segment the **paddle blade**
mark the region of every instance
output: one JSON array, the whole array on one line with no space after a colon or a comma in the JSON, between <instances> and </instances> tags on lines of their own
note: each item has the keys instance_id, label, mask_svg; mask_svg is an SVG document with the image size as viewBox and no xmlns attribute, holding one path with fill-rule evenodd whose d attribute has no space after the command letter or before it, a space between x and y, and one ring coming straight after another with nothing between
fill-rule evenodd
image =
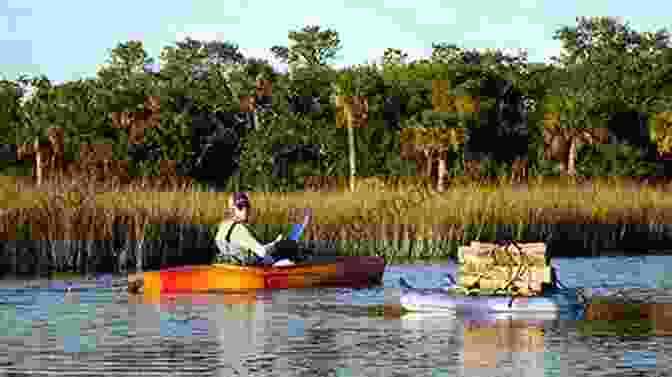
<instances>
[{"instance_id":1,"label":"paddle blade","mask_svg":"<svg viewBox=\"0 0 672 377\"><path fill-rule=\"evenodd\" d=\"M289 240L298 241L302 233L304 228L303 224L293 224L289 234L288 237Z\"/></svg>"},{"instance_id":2,"label":"paddle blade","mask_svg":"<svg viewBox=\"0 0 672 377\"><path fill-rule=\"evenodd\" d=\"M288 237L289 240L298 241L302 235L305 228L308 224L310 220L311 214L310 209L306 208L304 212L304 218L302 224L293 224Z\"/></svg>"}]
</instances>

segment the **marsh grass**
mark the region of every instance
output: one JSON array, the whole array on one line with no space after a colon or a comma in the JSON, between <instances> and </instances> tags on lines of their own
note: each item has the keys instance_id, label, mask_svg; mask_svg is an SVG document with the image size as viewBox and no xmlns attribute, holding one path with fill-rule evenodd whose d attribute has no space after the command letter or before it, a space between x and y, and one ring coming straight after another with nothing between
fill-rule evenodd
<instances>
[{"instance_id":1,"label":"marsh grass","mask_svg":"<svg viewBox=\"0 0 672 377\"><path fill-rule=\"evenodd\" d=\"M540 241L543 232L553 232L553 225L572 224L578 233L585 233L585 225L670 224L672 200L664 190L634 185L625 180L606 178L580 183L557 179L532 179L525 185L513 185L504 181L476 184L468 182L451 185L444 193L435 193L425 181L388 183L385 178L359 179L357 190L353 192L340 188L326 192L250 192L255 211L254 229L261 240L271 240L280 232L286 233L289 223L300 221L299 209L309 207L314 215L305 232L306 242L320 249L351 255L383 255L391 261L445 258L456 253L457 247L472 240L493 240L507 235L522 241ZM72 182L34 187L26 180L14 177L3 177L0 181L0 202L2 210L0 233L5 240L26 240L32 244L8 243L2 254L20 263L38 264L55 270L72 269L91 270L110 263L126 268L152 268L157 265L176 263L190 249L199 249L204 255L213 252L212 238L217 225L227 214L228 192L200 192L191 186L154 192L148 184L109 188ZM19 235L16 229L28 225L29 234Z\"/></svg>"}]
</instances>

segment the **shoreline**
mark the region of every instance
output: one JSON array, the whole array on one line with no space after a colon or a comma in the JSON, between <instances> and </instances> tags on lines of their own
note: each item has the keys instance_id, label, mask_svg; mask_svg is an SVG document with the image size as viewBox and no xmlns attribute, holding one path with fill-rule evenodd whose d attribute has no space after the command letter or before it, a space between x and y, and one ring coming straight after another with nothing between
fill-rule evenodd
<instances>
[{"instance_id":1,"label":"shoreline","mask_svg":"<svg viewBox=\"0 0 672 377\"><path fill-rule=\"evenodd\" d=\"M6 261L0 277L14 275L36 275L45 277L54 272L65 272L89 275L100 273L122 274L190 264L209 264L217 252L208 238L207 225L180 225L168 224L160 227L158 236L167 235L161 240L137 240L121 239L89 241L56 241L34 240L3 241L0 245L0 258ZM553 225L536 226L552 235L547 245L547 252L550 258L561 257L577 258L592 257L665 255L672 255L672 225L666 226L666 234L656 243L660 246L656 248L645 246L653 244L651 233L621 231L624 226L613 226L612 232L581 232L585 239L571 239L572 234L560 229L553 231ZM303 244L322 253L349 255L381 255L387 258L389 264L421 263L441 263L457 256L451 248L468 244L471 240L398 240L335 240L328 241L304 240ZM181 245L175 243L175 233L201 233L200 242L192 238ZM615 232L630 237L631 247L611 237ZM114 252L114 244L124 243L126 249L121 252ZM61 266L52 262L55 251L60 256ZM358 250L345 249L352 244L358 244ZM435 250L432 254L421 254L423 250ZM533 239L515 240L522 242L540 241ZM612 248L598 247L612 242ZM496 239L481 239L482 242L491 242ZM396 247L396 253L388 252ZM185 242L185 237L179 237ZM500 230L506 226L499 226Z\"/></svg>"}]
</instances>

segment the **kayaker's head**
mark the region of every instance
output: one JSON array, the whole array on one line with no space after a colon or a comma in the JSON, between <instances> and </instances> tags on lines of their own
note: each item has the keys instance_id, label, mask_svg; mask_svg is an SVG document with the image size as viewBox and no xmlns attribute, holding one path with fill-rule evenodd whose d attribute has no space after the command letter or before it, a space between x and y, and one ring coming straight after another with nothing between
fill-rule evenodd
<instances>
[{"instance_id":1,"label":"kayaker's head","mask_svg":"<svg viewBox=\"0 0 672 377\"><path fill-rule=\"evenodd\" d=\"M234 192L231 196L229 202L229 206L233 212L233 216L236 221L244 222L248 221L250 216L251 206L250 201L247 195L243 192Z\"/></svg>"}]
</instances>

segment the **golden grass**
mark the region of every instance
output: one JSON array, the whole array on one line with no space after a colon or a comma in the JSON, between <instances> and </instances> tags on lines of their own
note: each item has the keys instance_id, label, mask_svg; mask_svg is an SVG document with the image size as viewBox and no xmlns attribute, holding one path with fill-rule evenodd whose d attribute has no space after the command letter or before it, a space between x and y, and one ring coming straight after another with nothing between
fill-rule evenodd
<instances>
[{"instance_id":1,"label":"golden grass","mask_svg":"<svg viewBox=\"0 0 672 377\"><path fill-rule=\"evenodd\" d=\"M250 193L260 223L272 223L286 219L287 210L308 207L313 208L313 222L320 224L344 224L359 220L369 224L474 224L486 219L490 223L538 223L534 220L551 220L567 210L572 210L581 216L573 221L593 219L606 215L607 220L623 220L609 215L629 211L633 213L655 209L656 214L667 213L672 206L672 196L665 192L642 186L635 190L619 182L595 180L589 184L576 185L559 183L533 182L523 187L507 185L455 185L442 194L433 192L424 187L403 187L391 189L382 185L366 186L362 185L354 192L343 190L327 192L292 192L288 193L258 192ZM0 207L5 209L59 207L51 199L60 198L74 206L81 206L85 200L100 209L115 210L139 210L164 212L209 218L219 218L225 213L229 193L199 192L188 189L158 192L130 187L113 191L96 192L93 187L54 185L39 188L30 187L13 177L0 177ZM657 218L642 218L647 223Z\"/></svg>"},{"instance_id":2,"label":"golden grass","mask_svg":"<svg viewBox=\"0 0 672 377\"><path fill-rule=\"evenodd\" d=\"M488 239L487 225L508 224L517 232L523 232L526 224L669 224L672 202L669 193L640 186L635 188L624 180L604 179L578 184L549 179L532 180L528 185L492 184L488 185L456 184L443 193L435 193L422 183L388 187L377 178L360 179L357 191L339 190L328 192L295 192L287 193L257 192L249 193L256 212L254 222L266 228L262 233L267 233L272 227L299 219L288 219L288 214L298 208L312 208L313 217L305 235L308 240L338 240L341 249L353 254L381 254L413 258L444 257L470 239ZM165 192L148 191L140 186L117 187L114 191L101 191L95 187L75 184L47 185L37 188L12 177L3 177L0 181L0 204L4 210L0 219L0 235L6 239L14 239L16 224L28 223L35 224L30 238L55 240L84 239L108 239L113 223L126 222L133 230L133 237L142 238L146 224L157 223L198 224L216 224L226 216L228 193L197 192L187 188Z\"/></svg>"}]
</instances>

